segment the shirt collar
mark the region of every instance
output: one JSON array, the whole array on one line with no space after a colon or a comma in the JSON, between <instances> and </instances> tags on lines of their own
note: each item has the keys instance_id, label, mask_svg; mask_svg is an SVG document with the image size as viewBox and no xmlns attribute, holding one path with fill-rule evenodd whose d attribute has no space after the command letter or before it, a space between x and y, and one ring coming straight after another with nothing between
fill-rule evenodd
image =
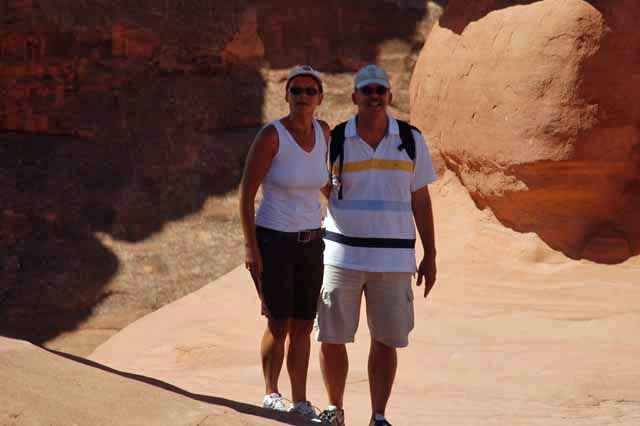
<instances>
[{"instance_id":1,"label":"shirt collar","mask_svg":"<svg viewBox=\"0 0 640 426\"><path fill-rule=\"evenodd\" d=\"M354 115L347 123L345 130L345 138L349 138L354 137L357 135L356 121L356 117Z\"/></svg>"},{"instance_id":2,"label":"shirt collar","mask_svg":"<svg viewBox=\"0 0 640 426\"><path fill-rule=\"evenodd\" d=\"M349 138L357 136L356 116L353 116L347 123L345 130L345 138ZM389 114L387 114L388 120L388 126L387 133L391 135L399 135L399 127L396 119Z\"/></svg>"}]
</instances>

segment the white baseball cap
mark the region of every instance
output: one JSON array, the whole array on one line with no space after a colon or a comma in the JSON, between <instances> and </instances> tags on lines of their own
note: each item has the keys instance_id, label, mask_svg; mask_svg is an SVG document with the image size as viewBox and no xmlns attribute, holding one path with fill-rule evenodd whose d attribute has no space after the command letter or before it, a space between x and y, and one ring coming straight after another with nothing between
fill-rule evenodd
<instances>
[{"instance_id":1,"label":"white baseball cap","mask_svg":"<svg viewBox=\"0 0 640 426\"><path fill-rule=\"evenodd\" d=\"M319 72L313 68L309 65L302 65L291 70L287 78L287 84L286 82L287 88L290 81L294 78L299 76L306 75L311 77L315 79L318 83L322 92L322 84L323 86L322 78Z\"/></svg>"},{"instance_id":2,"label":"white baseball cap","mask_svg":"<svg viewBox=\"0 0 640 426\"><path fill-rule=\"evenodd\" d=\"M390 89L390 84L388 75L384 69L378 66L373 64L369 64L361 68L357 73L355 79L355 90L359 89L369 84L377 84L385 87Z\"/></svg>"}]
</instances>

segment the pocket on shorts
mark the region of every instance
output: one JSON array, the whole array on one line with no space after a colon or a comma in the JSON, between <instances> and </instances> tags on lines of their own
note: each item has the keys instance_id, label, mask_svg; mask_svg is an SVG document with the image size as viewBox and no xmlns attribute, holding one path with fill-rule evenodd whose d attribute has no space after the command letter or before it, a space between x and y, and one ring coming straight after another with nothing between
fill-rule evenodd
<instances>
[{"instance_id":1,"label":"pocket on shorts","mask_svg":"<svg viewBox=\"0 0 640 426\"><path fill-rule=\"evenodd\" d=\"M320 296L320 301L326 305L327 307L331 307L332 303L332 293L323 287L321 287Z\"/></svg>"},{"instance_id":2,"label":"pocket on shorts","mask_svg":"<svg viewBox=\"0 0 640 426\"><path fill-rule=\"evenodd\" d=\"M407 289L407 300L412 303L414 300L414 294L412 286Z\"/></svg>"},{"instance_id":3,"label":"pocket on shorts","mask_svg":"<svg viewBox=\"0 0 640 426\"><path fill-rule=\"evenodd\" d=\"M413 287L409 286L406 293L407 299L407 322L408 332L414 329L414 324L414 296Z\"/></svg>"},{"instance_id":4,"label":"pocket on shorts","mask_svg":"<svg viewBox=\"0 0 640 426\"><path fill-rule=\"evenodd\" d=\"M256 229L256 239L259 241L265 241L269 239L269 234L271 234L267 231L258 227Z\"/></svg>"},{"instance_id":5,"label":"pocket on shorts","mask_svg":"<svg viewBox=\"0 0 640 426\"><path fill-rule=\"evenodd\" d=\"M258 229L256 233L256 237L258 245L262 255L262 253L273 244L274 240L274 236L269 234L268 232L263 232Z\"/></svg>"}]
</instances>

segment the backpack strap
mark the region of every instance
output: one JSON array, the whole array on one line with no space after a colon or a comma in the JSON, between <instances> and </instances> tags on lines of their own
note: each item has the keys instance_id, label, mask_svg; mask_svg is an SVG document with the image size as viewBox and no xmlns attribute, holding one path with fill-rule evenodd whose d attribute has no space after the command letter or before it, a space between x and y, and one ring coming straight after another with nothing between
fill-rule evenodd
<instances>
[{"instance_id":1,"label":"backpack strap","mask_svg":"<svg viewBox=\"0 0 640 426\"><path fill-rule=\"evenodd\" d=\"M341 181L344 161L344 153L345 133L347 122L344 122L337 125L331 132L331 136L329 150L329 157L330 163L329 168L330 182L333 182L333 168L335 161L339 159L339 165L337 177L339 185L338 192L338 199L343 199L342 179Z\"/></svg>"},{"instance_id":2,"label":"backpack strap","mask_svg":"<svg viewBox=\"0 0 640 426\"><path fill-rule=\"evenodd\" d=\"M412 130L414 130L421 134L420 130L406 122L401 120L396 120L398 124L401 141L401 143L398 147L399 152L404 149L411 160L414 161L416 157L416 153L415 142L413 135Z\"/></svg>"}]
</instances>

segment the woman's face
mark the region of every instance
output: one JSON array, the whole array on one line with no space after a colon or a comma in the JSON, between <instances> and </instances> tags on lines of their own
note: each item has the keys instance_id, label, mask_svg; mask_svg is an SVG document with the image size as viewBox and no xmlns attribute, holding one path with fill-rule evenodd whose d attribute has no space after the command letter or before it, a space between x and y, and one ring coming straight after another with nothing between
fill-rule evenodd
<instances>
[{"instance_id":1,"label":"woman's face","mask_svg":"<svg viewBox=\"0 0 640 426\"><path fill-rule=\"evenodd\" d=\"M301 110L299 111L309 110L313 111L322 101L322 95L318 82L312 77L302 75L292 79L289 83L285 98L289 105L291 111Z\"/></svg>"}]
</instances>

